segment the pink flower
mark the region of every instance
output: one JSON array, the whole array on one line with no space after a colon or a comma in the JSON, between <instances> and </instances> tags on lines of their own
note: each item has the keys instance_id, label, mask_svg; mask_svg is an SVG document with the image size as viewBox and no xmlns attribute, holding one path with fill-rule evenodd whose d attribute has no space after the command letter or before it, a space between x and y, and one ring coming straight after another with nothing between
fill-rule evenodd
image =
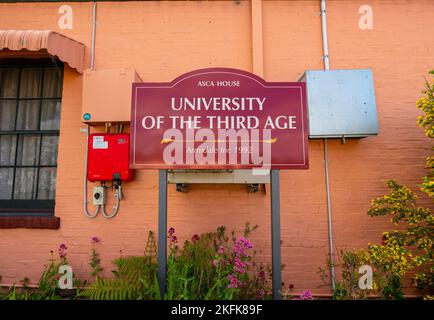
<instances>
[{"instance_id":1,"label":"pink flower","mask_svg":"<svg viewBox=\"0 0 434 320\"><path fill-rule=\"evenodd\" d=\"M249 240L244 237L240 237L236 242L234 246L234 251L236 255L246 257L247 255L246 250L249 249L253 248L253 247Z\"/></svg>"},{"instance_id":2,"label":"pink flower","mask_svg":"<svg viewBox=\"0 0 434 320\"><path fill-rule=\"evenodd\" d=\"M94 244L99 243L101 241L100 238L99 238L95 236L91 238L91 242Z\"/></svg>"},{"instance_id":3,"label":"pink flower","mask_svg":"<svg viewBox=\"0 0 434 320\"><path fill-rule=\"evenodd\" d=\"M247 268L248 262L243 261L238 257L236 257L235 260L234 267L234 271L242 274L245 273L246 269L245 271L246 266Z\"/></svg>"},{"instance_id":4,"label":"pink flower","mask_svg":"<svg viewBox=\"0 0 434 320\"><path fill-rule=\"evenodd\" d=\"M241 283L239 279L236 276L232 275L228 275L226 279L230 282L229 283L227 287L228 288L238 288Z\"/></svg>"},{"instance_id":5,"label":"pink flower","mask_svg":"<svg viewBox=\"0 0 434 320\"><path fill-rule=\"evenodd\" d=\"M225 248L222 246L220 246L218 250L218 254L222 255L223 254L225 253Z\"/></svg>"},{"instance_id":6,"label":"pink flower","mask_svg":"<svg viewBox=\"0 0 434 320\"><path fill-rule=\"evenodd\" d=\"M212 262L213 267L217 267L218 263L218 260L214 259Z\"/></svg>"},{"instance_id":7,"label":"pink flower","mask_svg":"<svg viewBox=\"0 0 434 320\"><path fill-rule=\"evenodd\" d=\"M171 242L176 244L178 241L176 236L171 236L170 240Z\"/></svg>"},{"instance_id":8,"label":"pink flower","mask_svg":"<svg viewBox=\"0 0 434 320\"><path fill-rule=\"evenodd\" d=\"M199 241L200 237L196 234L194 236L193 234L192 241L193 242Z\"/></svg>"},{"instance_id":9,"label":"pink flower","mask_svg":"<svg viewBox=\"0 0 434 320\"><path fill-rule=\"evenodd\" d=\"M294 299L295 300L313 300L313 297L311 292L309 291L304 291L299 297Z\"/></svg>"}]
</instances>

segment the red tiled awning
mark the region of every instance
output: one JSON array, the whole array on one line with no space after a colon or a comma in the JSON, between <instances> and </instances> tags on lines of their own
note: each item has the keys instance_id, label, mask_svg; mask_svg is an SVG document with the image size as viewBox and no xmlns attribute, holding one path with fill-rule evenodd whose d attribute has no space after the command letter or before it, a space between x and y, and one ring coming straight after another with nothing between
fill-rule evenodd
<instances>
[{"instance_id":1,"label":"red tiled awning","mask_svg":"<svg viewBox=\"0 0 434 320\"><path fill-rule=\"evenodd\" d=\"M57 56L62 61L67 63L70 67L75 68L78 72L82 73L84 68L84 63L85 45L56 32L48 30L0 30L0 50L7 49L13 51L27 50L30 51L47 51L50 55Z\"/></svg>"}]
</instances>

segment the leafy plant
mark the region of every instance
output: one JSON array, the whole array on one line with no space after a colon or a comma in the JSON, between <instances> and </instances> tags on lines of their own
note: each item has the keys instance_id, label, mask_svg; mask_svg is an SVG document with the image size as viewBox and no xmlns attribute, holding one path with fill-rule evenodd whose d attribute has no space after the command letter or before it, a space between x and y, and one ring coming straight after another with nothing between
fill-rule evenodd
<instances>
[{"instance_id":1,"label":"leafy plant","mask_svg":"<svg viewBox=\"0 0 434 320\"><path fill-rule=\"evenodd\" d=\"M43 271L37 284L37 288L30 288L28 285L30 280L25 276L21 281L22 286L19 288L14 284L7 294L0 298L6 300L56 300L60 299L58 284L60 276L58 272L61 265L68 263L67 258L67 248L65 244L61 244L59 247L59 254L60 260L59 262L54 259L53 252L51 250L51 257L45 265Z\"/></svg>"},{"instance_id":2,"label":"leafy plant","mask_svg":"<svg viewBox=\"0 0 434 320\"><path fill-rule=\"evenodd\" d=\"M173 228L169 228L168 235L169 242L168 269L166 283L166 295L161 297L157 279L156 246L153 233L149 233L144 256L121 258L113 261L117 268L113 273L115 278L103 278L99 277L86 289L80 293L81 297L106 300L121 299L218 299L264 298L270 292L264 265L255 263L253 258L255 253L250 242L247 238L256 227L246 224L243 236L237 238L233 231L229 237L224 227L220 227L214 232L199 235L195 235L180 248Z\"/></svg>"},{"instance_id":3,"label":"leafy plant","mask_svg":"<svg viewBox=\"0 0 434 320\"><path fill-rule=\"evenodd\" d=\"M418 197L410 188L390 179L387 183L389 193L373 200L368 213L371 217L388 216L396 229L383 233L381 245L368 244L368 248L355 253L347 252L348 256L356 257L359 264L369 264L374 270L374 289L381 298L388 299L403 299L402 282L412 271L413 285L423 293L426 299L430 299L434 292L434 266L433 255L434 233L434 216L430 208L418 206L417 202ZM424 130L426 136L434 139L434 84L426 80L425 88L422 92L423 96L416 102L417 107L424 113L418 119L418 123ZM419 189L430 198L434 200L434 156L426 158L426 166L429 172L423 179ZM352 297L353 286L349 285L348 278L343 274L343 281L336 284L335 297ZM429 73L434 76L434 70ZM348 291L349 286L352 290Z\"/></svg>"},{"instance_id":4,"label":"leafy plant","mask_svg":"<svg viewBox=\"0 0 434 320\"><path fill-rule=\"evenodd\" d=\"M336 270L340 270L340 275L335 278L333 296L333 300L361 300L366 299L371 295L375 294L374 290L363 290L359 288L359 267L364 264L361 258L360 252L347 250L340 250L338 256L337 263L333 264ZM320 267L319 272L324 283L330 285L331 281L332 281L330 272L331 268L331 262L328 258L326 267Z\"/></svg>"},{"instance_id":5,"label":"leafy plant","mask_svg":"<svg viewBox=\"0 0 434 320\"><path fill-rule=\"evenodd\" d=\"M157 268L155 256L156 252L150 251L150 255L145 254L145 257L122 257L117 259L113 262L117 268L113 273L115 278L104 278L99 276L88 288L79 293L79 297L85 297L94 300L112 300L135 299L156 299L159 295L158 281L156 280ZM148 245L155 240L151 231L148 236Z\"/></svg>"},{"instance_id":6,"label":"leafy plant","mask_svg":"<svg viewBox=\"0 0 434 320\"><path fill-rule=\"evenodd\" d=\"M91 276L97 278L101 275L99 274L104 270L101 266L101 260L98 252L96 249L96 244L100 242L100 238L96 237L92 237L91 241L92 245L92 250L89 264L91 268Z\"/></svg>"}]
</instances>

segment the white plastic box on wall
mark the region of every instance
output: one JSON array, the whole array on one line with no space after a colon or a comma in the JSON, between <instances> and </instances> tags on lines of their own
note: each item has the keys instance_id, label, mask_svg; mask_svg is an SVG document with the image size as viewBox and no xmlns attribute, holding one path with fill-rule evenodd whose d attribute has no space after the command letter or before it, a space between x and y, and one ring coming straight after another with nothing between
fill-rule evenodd
<instances>
[{"instance_id":1,"label":"white plastic box on wall","mask_svg":"<svg viewBox=\"0 0 434 320\"><path fill-rule=\"evenodd\" d=\"M120 69L85 70L83 78L82 109L82 121L89 124L94 125L103 124L108 122L121 123L130 123L131 112L132 82L141 82L140 78L134 69L128 69L122 68Z\"/></svg>"},{"instance_id":2,"label":"white plastic box on wall","mask_svg":"<svg viewBox=\"0 0 434 320\"><path fill-rule=\"evenodd\" d=\"M168 182L176 184L264 184L270 182L270 175L269 170L265 170L255 173L251 170L247 169L241 170L170 170L168 173Z\"/></svg>"},{"instance_id":3,"label":"white plastic box on wall","mask_svg":"<svg viewBox=\"0 0 434 320\"><path fill-rule=\"evenodd\" d=\"M307 104L309 116L309 138L360 138L378 134L378 120L372 70L354 70L306 71L300 81L306 82L307 100Z\"/></svg>"}]
</instances>

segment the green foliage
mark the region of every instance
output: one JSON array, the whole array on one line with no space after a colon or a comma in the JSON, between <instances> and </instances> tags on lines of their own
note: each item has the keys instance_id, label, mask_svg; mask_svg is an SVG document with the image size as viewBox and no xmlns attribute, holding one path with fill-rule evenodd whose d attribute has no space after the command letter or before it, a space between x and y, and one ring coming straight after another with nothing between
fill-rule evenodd
<instances>
[{"instance_id":1,"label":"green foliage","mask_svg":"<svg viewBox=\"0 0 434 320\"><path fill-rule=\"evenodd\" d=\"M417 101L416 105L424 114L418 118L418 123L424 130L427 137L434 138L434 82L432 83L426 80L425 88L423 91L423 96ZM426 159L426 166L428 170L428 174L424 177L421 186L421 190L426 193L429 197L434 198L434 157L431 156ZM434 77L434 70L429 73Z\"/></svg>"},{"instance_id":2,"label":"green foliage","mask_svg":"<svg viewBox=\"0 0 434 320\"><path fill-rule=\"evenodd\" d=\"M426 136L431 137L429 138L434 138L434 83L430 83L429 80L426 80L425 85L425 89L422 91L423 95L416 103L416 105L424 114L418 118L418 123L425 131ZM431 76L434 76L434 70L429 72Z\"/></svg>"},{"instance_id":3,"label":"green foliage","mask_svg":"<svg viewBox=\"0 0 434 320\"><path fill-rule=\"evenodd\" d=\"M90 265L91 269L91 271L90 275L93 277L98 278L103 270L101 266L101 259L99 254L97 250L96 249L96 244L100 242L100 239L96 237L93 237L91 241L93 246L92 248L89 265Z\"/></svg>"},{"instance_id":4,"label":"green foliage","mask_svg":"<svg viewBox=\"0 0 434 320\"><path fill-rule=\"evenodd\" d=\"M246 223L242 237L236 237L234 230L227 236L225 227L220 227L214 232L196 236L194 240L185 242L182 251L177 247L172 235L168 263L167 289L165 299L198 299L205 300L254 299L263 298L271 293L266 275L266 266L256 263L254 257L256 252L252 247L248 238L257 227Z\"/></svg>"},{"instance_id":5,"label":"green foliage","mask_svg":"<svg viewBox=\"0 0 434 320\"><path fill-rule=\"evenodd\" d=\"M59 268L66 260L62 262L56 262L52 256L48 263L44 265L44 269L39 280L36 288L28 288L29 279L26 277L20 281L22 286L18 289L15 284L2 298L0 295L0 300L56 300L60 299L58 288L58 281L60 277L58 273Z\"/></svg>"},{"instance_id":6,"label":"green foliage","mask_svg":"<svg viewBox=\"0 0 434 320\"><path fill-rule=\"evenodd\" d=\"M168 270L166 284L166 295L162 298L179 300L190 299L243 299L262 298L270 293L264 265L255 263L253 258L255 253L247 238L256 228L246 224L243 237L236 238L234 231L228 236L224 227L220 227L214 232L204 234L200 236L194 235L191 241L186 241L181 249L177 244L178 240L174 234L174 228L169 229L168 235L169 241ZM116 269L113 273L115 278L98 278L86 289L80 293L81 297L97 300L140 299L161 299L157 278L156 247L153 233L149 232L144 257L134 257L120 258L114 261Z\"/></svg>"},{"instance_id":7,"label":"green foliage","mask_svg":"<svg viewBox=\"0 0 434 320\"><path fill-rule=\"evenodd\" d=\"M133 299L135 296L135 289L132 284L128 282L121 278L107 279L109 278L97 278L93 283L91 287L83 291L80 296L86 297L93 300L120 300Z\"/></svg>"},{"instance_id":8,"label":"green foliage","mask_svg":"<svg viewBox=\"0 0 434 320\"><path fill-rule=\"evenodd\" d=\"M358 265L369 264L374 270L374 289L377 294L386 299L403 299L402 280L412 272L413 285L429 298L434 293L434 267L433 254L434 232L434 216L431 210L417 205L417 195L409 188L390 179L387 183L389 193L373 200L367 214L373 217L386 215L397 228L388 232L384 232L381 245L369 244L367 249L352 253L345 253L350 255L354 254L358 261ZM423 128L427 137L434 138L434 84L427 80L425 88L422 92L423 96L417 101L416 105L424 113L418 119L418 124ZM422 180L420 190L434 200L434 156L429 156L426 162L428 173ZM343 275L343 283L338 283L337 289L335 293L338 297L348 297L353 295L348 293L348 279ZM434 70L429 73L434 76Z\"/></svg>"},{"instance_id":9,"label":"green foliage","mask_svg":"<svg viewBox=\"0 0 434 320\"><path fill-rule=\"evenodd\" d=\"M114 263L117 269L113 271L114 278L105 278L99 277L87 288L80 293L78 297L85 297L94 300L123 300L128 299L132 300L141 299L156 299L159 295L158 285L156 280L157 268L156 263L152 262L151 257L133 257L120 258L114 261Z\"/></svg>"},{"instance_id":10,"label":"green foliage","mask_svg":"<svg viewBox=\"0 0 434 320\"><path fill-rule=\"evenodd\" d=\"M382 245L371 245L365 257L366 261L370 262L379 267L385 272L389 272L395 277L390 279L396 288L401 281L410 271L414 269L413 282L416 288L427 294L432 293L434 289L433 283L434 278L433 259L434 227L434 216L430 209L417 206L417 196L407 187L392 181L387 181L388 186L391 191L386 195L373 200L371 207L367 213L371 216L389 216L393 224L400 227L398 229L383 233L383 238Z\"/></svg>"},{"instance_id":11,"label":"green foliage","mask_svg":"<svg viewBox=\"0 0 434 320\"><path fill-rule=\"evenodd\" d=\"M59 268L63 263L58 263L54 260L50 260L49 263L44 266L44 270L38 282L38 291L34 294L38 295L38 299L45 300L56 300L60 298L58 294L58 283L60 276L58 272Z\"/></svg>"},{"instance_id":12,"label":"green foliage","mask_svg":"<svg viewBox=\"0 0 434 320\"><path fill-rule=\"evenodd\" d=\"M359 268L364 264L361 260L360 253L356 251L355 252L347 250L340 250L338 257L338 262L333 265L337 269L341 271L340 275L335 278L333 297L334 300L363 300L375 294L374 290L361 290L358 282L360 277ZM323 268L319 268L319 272L324 283L330 286L331 282L331 264L329 258L327 261L327 266Z\"/></svg>"}]
</instances>

